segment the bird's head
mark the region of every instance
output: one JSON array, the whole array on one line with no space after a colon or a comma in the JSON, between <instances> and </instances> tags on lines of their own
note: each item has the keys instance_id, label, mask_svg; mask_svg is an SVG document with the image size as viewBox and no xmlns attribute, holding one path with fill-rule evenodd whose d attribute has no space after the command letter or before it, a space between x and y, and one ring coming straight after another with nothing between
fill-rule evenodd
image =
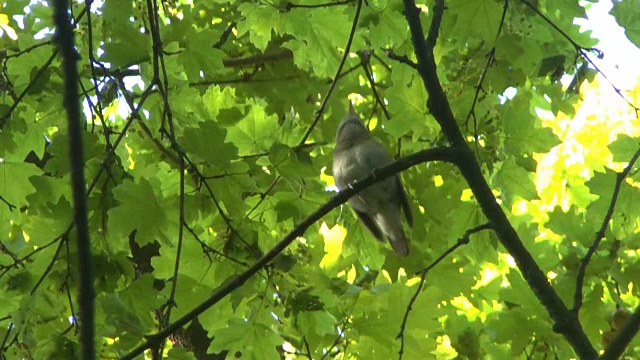
<instances>
[{"instance_id":1,"label":"bird's head","mask_svg":"<svg viewBox=\"0 0 640 360\"><path fill-rule=\"evenodd\" d=\"M369 136L369 132L368 128L364 125L360 118L355 112L353 108L352 104L349 105L349 111L343 120L339 124L337 129L336 138L336 144L348 144L352 143L357 140L362 138L366 138Z\"/></svg>"}]
</instances>

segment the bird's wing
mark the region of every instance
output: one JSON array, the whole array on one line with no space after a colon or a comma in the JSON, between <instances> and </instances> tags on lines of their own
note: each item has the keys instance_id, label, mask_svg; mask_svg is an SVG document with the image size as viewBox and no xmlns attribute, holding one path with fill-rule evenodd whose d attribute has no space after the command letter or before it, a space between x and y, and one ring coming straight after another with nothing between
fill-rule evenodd
<instances>
[{"instance_id":1,"label":"bird's wing","mask_svg":"<svg viewBox=\"0 0 640 360\"><path fill-rule=\"evenodd\" d=\"M397 193L406 219L409 226L412 227L413 225L413 218L412 213L408 199L408 198L404 189L399 175L396 176L397 182Z\"/></svg>"},{"instance_id":2,"label":"bird's wing","mask_svg":"<svg viewBox=\"0 0 640 360\"><path fill-rule=\"evenodd\" d=\"M395 199L401 206L408 224L413 227L413 218L409 202L401 181L400 174L387 179L377 184L383 189L383 193L380 195L388 195L391 199ZM368 152L369 156L362 157L368 160L368 165L371 169L378 167L379 168L389 164L394 161L383 145L376 138L370 138L368 145ZM395 196L390 195L395 194Z\"/></svg>"},{"instance_id":3,"label":"bird's wing","mask_svg":"<svg viewBox=\"0 0 640 360\"><path fill-rule=\"evenodd\" d=\"M388 152L382 143L376 139L372 137L358 148L359 151L364 152L357 158L363 163L363 167L369 169L369 173L375 169L381 168L393 162L393 159ZM396 181L395 177L392 176L378 183L373 186L383 190L379 194L389 199L395 193Z\"/></svg>"},{"instance_id":4,"label":"bird's wing","mask_svg":"<svg viewBox=\"0 0 640 360\"><path fill-rule=\"evenodd\" d=\"M356 213L358 217L365 225L368 229L374 236L377 240L382 241L384 240L384 236L380 229L374 220L369 214L359 211L354 208L354 210Z\"/></svg>"}]
</instances>

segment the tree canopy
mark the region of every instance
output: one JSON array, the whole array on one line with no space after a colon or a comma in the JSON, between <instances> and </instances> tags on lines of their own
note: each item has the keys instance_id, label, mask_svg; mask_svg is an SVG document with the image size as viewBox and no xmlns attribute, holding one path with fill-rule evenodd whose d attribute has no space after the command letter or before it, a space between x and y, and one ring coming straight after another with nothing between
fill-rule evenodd
<instances>
[{"instance_id":1,"label":"tree canopy","mask_svg":"<svg viewBox=\"0 0 640 360\"><path fill-rule=\"evenodd\" d=\"M639 357L640 349L640 206L639 143L640 78L627 88L611 80L598 61L621 55L604 53L588 29L591 0L259 0L155 0L61 1L0 0L0 335L0 359L69 359L95 351L98 359L168 358L173 359L546 359ZM368 232L345 201L367 186L400 172L414 216L408 257L400 258ZM350 101L372 132L398 160L336 194L331 168L336 126L345 115ZM640 10L637 0L615 1L610 13L634 46L640 47Z\"/></svg>"}]
</instances>

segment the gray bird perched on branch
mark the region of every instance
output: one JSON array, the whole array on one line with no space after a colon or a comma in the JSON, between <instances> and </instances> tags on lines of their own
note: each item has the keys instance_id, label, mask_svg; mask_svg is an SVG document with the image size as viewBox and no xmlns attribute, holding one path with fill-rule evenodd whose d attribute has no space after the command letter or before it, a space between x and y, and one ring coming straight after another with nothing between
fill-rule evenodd
<instances>
[{"instance_id":1,"label":"gray bird perched on branch","mask_svg":"<svg viewBox=\"0 0 640 360\"><path fill-rule=\"evenodd\" d=\"M407 256L409 252L408 241L404 231L401 219L401 214L403 210L409 227L413 225L413 219L407 196L403 188L399 175L389 177L367 188L351 198L349 202L359 218L375 237L382 242L385 236L389 241L395 253L399 256ZM347 187L351 183L370 175L375 168L380 168L391 163L393 159L380 141L373 137L355 112L350 102L349 112L343 120L339 123L337 131L332 170L336 186L340 189Z\"/></svg>"}]
</instances>

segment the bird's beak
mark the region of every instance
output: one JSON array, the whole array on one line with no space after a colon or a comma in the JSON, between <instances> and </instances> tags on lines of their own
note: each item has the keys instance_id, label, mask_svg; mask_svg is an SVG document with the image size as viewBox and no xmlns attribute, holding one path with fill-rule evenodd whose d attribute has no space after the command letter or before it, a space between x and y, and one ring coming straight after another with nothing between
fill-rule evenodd
<instances>
[{"instance_id":1,"label":"bird's beak","mask_svg":"<svg viewBox=\"0 0 640 360\"><path fill-rule=\"evenodd\" d=\"M349 113L353 114L357 114L356 113L354 109L353 105L351 101L349 101Z\"/></svg>"}]
</instances>

